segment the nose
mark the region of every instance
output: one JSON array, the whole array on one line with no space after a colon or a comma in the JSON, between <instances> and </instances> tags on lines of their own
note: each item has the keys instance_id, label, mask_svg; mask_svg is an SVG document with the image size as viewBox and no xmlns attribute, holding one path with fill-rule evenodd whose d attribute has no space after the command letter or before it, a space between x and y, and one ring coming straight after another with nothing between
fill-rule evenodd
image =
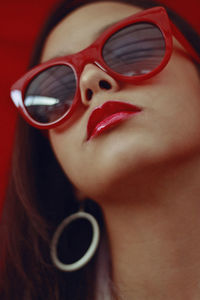
<instances>
[{"instance_id":1,"label":"nose","mask_svg":"<svg viewBox=\"0 0 200 300\"><path fill-rule=\"evenodd\" d=\"M102 91L106 91L113 92L118 90L119 88L117 81L105 72L95 65L93 64L87 64L84 68L80 77L80 89L82 101L84 105L89 105L89 103L92 99L96 93L98 93Z\"/></svg>"}]
</instances>

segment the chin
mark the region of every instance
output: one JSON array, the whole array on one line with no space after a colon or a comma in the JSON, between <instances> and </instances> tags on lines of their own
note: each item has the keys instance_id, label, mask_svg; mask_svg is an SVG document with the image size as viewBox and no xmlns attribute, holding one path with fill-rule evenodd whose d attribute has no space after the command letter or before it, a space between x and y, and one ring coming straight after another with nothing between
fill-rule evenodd
<instances>
[{"instance_id":1,"label":"chin","mask_svg":"<svg viewBox=\"0 0 200 300\"><path fill-rule=\"evenodd\" d=\"M133 151L128 151L128 153L125 151L116 151L114 152L110 152L110 156L107 156L107 160L104 156L104 161L98 161L94 166L91 174L87 174L87 183L84 179L74 184L79 188L79 190L83 191L87 196L99 202L98 199L109 199L113 193L119 186L123 189L126 189L127 186L134 186L137 177L145 172L145 168L147 170L152 163L152 159L146 155L146 151L139 151L136 153Z\"/></svg>"},{"instance_id":2,"label":"chin","mask_svg":"<svg viewBox=\"0 0 200 300\"><path fill-rule=\"evenodd\" d=\"M114 131L111 133L97 137L90 149L90 155L88 155L87 151L84 157L80 156L76 163L76 167L73 165L69 176L73 184L86 195L92 199L96 200L104 198L105 199L109 199L109 195L118 189L125 191L126 189L133 188L137 183L140 184L147 182L151 175L162 174L162 172L170 168L175 168L179 162L180 163L192 156L194 153L192 148L181 143L171 137L164 135L165 136L156 135L153 133L135 131L131 129L121 133Z\"/></svg>"}]
</instances>

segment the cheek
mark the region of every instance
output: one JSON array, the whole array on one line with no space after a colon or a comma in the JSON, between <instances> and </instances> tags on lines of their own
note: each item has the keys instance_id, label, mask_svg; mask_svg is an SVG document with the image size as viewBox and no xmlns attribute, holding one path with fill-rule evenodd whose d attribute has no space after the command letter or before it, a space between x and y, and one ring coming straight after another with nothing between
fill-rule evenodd
<instances>
[{"instance_id":1,"label":"cheek","mask_svg":"<svg viewBox=\"0 0 200 300\"><path fill-rule=\"evenodd\" d=\"M74 136L72 140L71 138L67 131L61 134L57 134L52 130L49 135L51 145L55 155L60 165L69 178L71 177L70 175L72 174L72 178L78 174L79 173L78 169L80 164L79 165L79 160L76 158L80 155L79 151L80 147L80 143L77 143L77 141Z\"/></svg>"},{"instance_id":2,"label":"cheek","mask_svg":"<svg viewBox=\"0 0 200 300\"><path fill-rule=\"evenodd\" d=\"M49 135L52 148L57 159L61 167L68 178L75 187L89 197L92 197L89 191L95 187L95 181L98 182L98 162L96 165L95 153L89 149L85 149L87 148L83 141L83 138L81 137L79 132L72 130L66 131L61 134L58 134L52 130L51 130Z\"/></svg>"},{"instance_id":3,"label":"cheek","mask_svg":"<svg viewBox=\"0 0 200 300\"><path fill-rule=\"evenodd\" d=\"M197 74L196 69L190 61L185 61L184 65L181 58L176 58L176 62L172 59L168 66L159 78L159 83L154 90L153 88L147 93L150 100L150 107L152 111L152 123L151 121L152 131L159 133L160 141L165 141L169 148L171 147L174 154L177 150L177 155L187 151L187 149L196 148L199 152L200 132L200 82Z\"/></svg>"}]
</instances>

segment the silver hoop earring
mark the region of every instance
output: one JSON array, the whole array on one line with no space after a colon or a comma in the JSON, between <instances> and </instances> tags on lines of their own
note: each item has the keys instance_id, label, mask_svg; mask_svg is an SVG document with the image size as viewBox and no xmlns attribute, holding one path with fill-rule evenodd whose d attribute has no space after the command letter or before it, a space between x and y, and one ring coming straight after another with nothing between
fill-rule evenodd
<instances>
[{"instance_id":1,"label":"silver hoop earring","mask_svg":"<svg viewBox=\"0 0 200 300\"><path fill-rule=\"evenodd\" d=\"M54 234L53 237L51 244L50 252L52 260L55 266L62 271L71 272L71 271L75 271L81 268L87 264L93 256L99 244L100 232L98 224L95 218L90 214L83 211L80 211L76 213L71 215L64 219L60 225L59 225ZM59 238L61 235L64 229L68 227L71 222L81 218L85 219L89 221L92 227L93 235L91 243L88 249L84 255L77 261L71 264L65 264L60 261L57 254L57 246Z\"/></svg>"}]
</instances>

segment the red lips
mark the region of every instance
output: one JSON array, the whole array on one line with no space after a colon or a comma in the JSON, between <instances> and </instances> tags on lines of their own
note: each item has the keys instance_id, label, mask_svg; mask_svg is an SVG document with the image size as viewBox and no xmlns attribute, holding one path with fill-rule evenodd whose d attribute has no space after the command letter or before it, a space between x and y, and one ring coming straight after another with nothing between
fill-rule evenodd
<instances>
[{"instance_id":1,"label":"red lips","mask_svg":"<svg viewBox=\"0 0 200 300\"><path fill-rule=\"evenodd\" d=\"M97 135L108 129L113 126L118 124L122 121L128 118L133 114L141 111L141 108L131 104L117 101L109 101L102 104L104 105L99 106L93 110L89 118L87 128L87 140L88 140Z\"/></svg>"}]
</instances>

